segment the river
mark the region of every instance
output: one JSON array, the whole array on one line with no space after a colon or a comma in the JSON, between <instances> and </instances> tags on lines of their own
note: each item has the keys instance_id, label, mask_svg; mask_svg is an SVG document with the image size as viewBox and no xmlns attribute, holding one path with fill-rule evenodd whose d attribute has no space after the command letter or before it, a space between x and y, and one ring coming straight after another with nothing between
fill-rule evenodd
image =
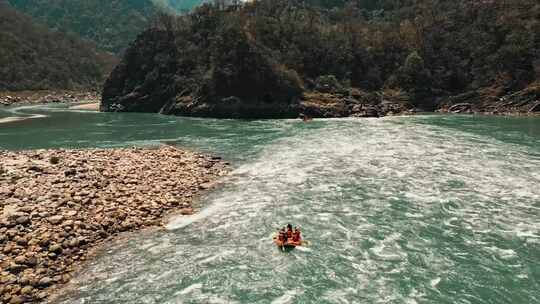
<instances>
[{"instance_id":1,"label":"river","mask_svg":"<svg viewBox=\"0 0 540 304\"><path fill-rule=\"evenodd\" d=\"M428 115L374 119L327 119L305 123L295 120L244 121L183 118L144 114L121 114L72 111L57 105L0 111L0 117L15 115L48 115L0 125L0 148L10 150L66 147L75 148L93 147L150 146L165 142L220 155L232 162L234 169L222 186L201 198L199 214L171 219L165 230L141 233L126 241L111 244L76 275L72 283L55 302L60 303L540 303L540 118L526 118ZM286 253L279 252L271 242L271 235L279 227L289 222L302 228L304 237L311 242L307 248Z\"/></svg>"}]
</instances>

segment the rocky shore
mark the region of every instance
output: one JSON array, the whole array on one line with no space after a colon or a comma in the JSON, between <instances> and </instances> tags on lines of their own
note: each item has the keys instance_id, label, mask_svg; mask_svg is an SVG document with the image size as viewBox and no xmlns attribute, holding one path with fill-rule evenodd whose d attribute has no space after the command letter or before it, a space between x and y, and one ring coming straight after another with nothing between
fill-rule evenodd
<instances>
[{"instance_id":1,"label":"rocky shore","mask_svg":"<svg viewBox=\"0 0 540 304\"><path fill-rule=\"evenodd\" d=\"M340 92L336 91L318 92L315 91L304 93L299 106L298 112L313 118L328 118L351 117L382 117L390 115L410 114L414 112L414 108L410 104L410 97L403 92L390 90L378 92L365 92L355 88L353 88Z\"/></svg>"},{"instance_id":2,"label":"rocky shore","mask_svg":"<svg viewBox=\"0 0 540 304\"><path fill-rule=\"evenodd\" d=\"M524 89L516 92L507 92L502 88L492 88L480 90L476 90L445 98L440 102L438 112L445 113L472 114L501 115L510 115L515 116L517 115L536 116L540 115L540 82L535 82Z\"/></svg>"},{"instance_id":3,"label":"rocky shore","mask_svg":"<svg viewBox=\"0 0 540 304\"><path fill-rule=\"evenodd\" d=\"M83 92L61 91L22 91L18 92L0 92L0 106L28 105L37 104L62 103L72 103L86 101L99 102L100 98L99 93L93 92Z\"/></svg>"},{"instance_id":4,"label":"rocky shore","mask_svg":"<svg viewBox=\"0 0 540 304\"><path fill-rule=\"evenodd\" d=\"M101 149L83 150L43 150L14 152L0 151L0 303L21 303L42 301L47 298L52 288L68 282L74 269L88 257L89 251L108 239L121 233L161 225L164 216L173 212L186 215L193 213L192 200L203 190L209 188L216 179L228 173L228 164L218 158L165 146L157 149L128 148L105 150Z\"/></svg>"}]
</instances>

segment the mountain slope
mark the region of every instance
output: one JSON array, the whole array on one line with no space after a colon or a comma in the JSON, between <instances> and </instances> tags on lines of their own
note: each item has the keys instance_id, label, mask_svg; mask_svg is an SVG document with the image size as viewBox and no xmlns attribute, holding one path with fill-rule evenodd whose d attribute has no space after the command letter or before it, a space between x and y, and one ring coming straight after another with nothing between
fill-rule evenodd
<instances>
[{"instance_id":1,"label":"mountain slope","mask_svg":"<svg viewBox=\"0 0 540 304\"><path fill-rule=\"evenodd\" d=\"M151 0L23 0L8 0L15 8L31 16L36 20L62 32L74 33L83 38L95 41L99 48L116 53L120 52L144 29L149 25L153 17L159 10Z\"/></svg>"},{"instance_id":2,"label":"mountain slope","mask_svg":"<svg viewBox=\"0 0 540 304\"><path fill-rule=\"evenodd\" d=\"M92 44L82 41L77 38L48 30L45 26L35 24L30 17L24 15L13 9L7 4L0 2L0 90L59 89L68 89L97 87L103 81L105 73L109 72L112 56L98 53Z\"/></svg>"},{"instance_id":3,"label":"mountain slope","mask_svg":"<svg viewBox=\"0 0 540 304\"><path fill-rule=\"evenodd\" d=\"M203 0L76 0L8 0L15 8L54 29L69 33L73 33L83 38L94 41L100 49L120 54L136 36L150 25L157 13L164 10L178 12L182 12L192 9L205 1Z\"/></svg>"}]
</instances>

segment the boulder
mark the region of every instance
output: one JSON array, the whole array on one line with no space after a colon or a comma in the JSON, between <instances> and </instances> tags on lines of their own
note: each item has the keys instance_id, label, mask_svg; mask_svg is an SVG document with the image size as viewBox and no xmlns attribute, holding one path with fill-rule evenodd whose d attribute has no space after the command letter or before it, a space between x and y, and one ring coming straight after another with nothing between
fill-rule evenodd
<instances>
[{"instance_id":1,"label":"boulder","mask_svg":"<svg viewBox=\"0 0 540 304\"><path fill-rule=\"evenodd\" d=\"M26 257L24 256L17 256L14 260L15 263L23 265L24 264L26 264Z\"/></svg>"},{"instance_id":2,"label":"boulder","mask_svg":"<svg viewBox=\"0 0 540 304\"><path fill-rule=\"evenodd\" d=\"M448 110L449 112L454 113L470 113L472 109L472 104L468 103L459 103L451 106Z\"/></svg>"},{"instance_id":3,"label":"boulder","mask_svg":"<svg viewBox=\"0 0 540 304\"><path fill-rule=\"evenodd\" d=\"M33 292L33 290L34 290L32 286L26 286L22 288L20 292L22 295L31 296Z\"/></svg>"},{"instance_id":4,"label":"boulder","mask_svg":"<svg viewBox=\"0 0 540 304\"><path fill-rule=\"evenodd\" d=\"M194 213L194 210L192 208L188 207L189 208L182 208L179 212L181 213L179 214L186 215L190 215Z\"/></svg>"},{"instance_id":5,"label":"boulder","mask_svg":"<svg viewBox=\"0 0 540 304\"><path fill-rule=\"evenodd\" d=\"M22 225L26 225L30 223L31 221L29 216L19 216L18 218L17 216L16 222L17 224Z\"/></svg>"},{"instance_id":6,"label":"boulder","mask_svg":"<svg viewBox=\"0 0 540 304\"><path fill-rule=\"evenodd\" d=\"M38 286L44 288L42 287L47 287L51 285L53 282L53 280L49 277L42 277L38 282Z\"/></svg>"},{"instance_id":7,"label":"boulder","mask_svg":"<svg viewBox=\"0 0 540 304\"><path fill-rule=\"evenodd\" d=\"M25 265L23 265L15 263L12 263L8 265L7 268L8 271L14 274L17 274L23 271L23 270L27 268Z\"/></svg>"},{"instance_id":8,"label":"boulder","mask_svg":"<svg viewBox=\"0 0 540 304\"><path fill-rule=\"evenodd\" d=\"M40 167L36 165L31 165L33 166L28 167L28 171L36 172L38 173L42 173L44 171L43 168Z\"/></svg>"},{"instance_id":9,"label":"boulder","mask_svg":"<svg viewBox=\"0 0 540 304\"><path fill-rule=\"evenodd\" d=\"M71 177L77 175L77 170L72 168L73 169L69 169L64 171L64 175L67 177Z\"/></svg>"},{"instance_id":10,"label":"boulder","mask_svg":"<svg viewBox=\"0 0 540 304\"><path fill-rule=\"evenodd\" d=\"M55 225L59 225L58 224L62 223L63 219L64 219L63 216L59 215L55 216L53 216L48 218L48 220L51 224Z\"/></svg>"},{"instance_id":11,"label":"boulder","mask_svg":"<svg viewBox=\"0 0 540 304\"><path fill-rule=\"evenodd\" d=\"M21 304L25 303L25 298L24 296L16 295L17 296L12 296L9 302L9 304Z\"/></svg>"},{"instance_id":12,"label":"boulder","mask_svg":"<svg viewBox=\"0 0 540 304\"><path fill-rule=\"evenodd\" d=\"M61 244L54 244L50 246L49 247L49 252L57 254L61 253L63 250L63 248Z\"/></svg>"}]
</instances>

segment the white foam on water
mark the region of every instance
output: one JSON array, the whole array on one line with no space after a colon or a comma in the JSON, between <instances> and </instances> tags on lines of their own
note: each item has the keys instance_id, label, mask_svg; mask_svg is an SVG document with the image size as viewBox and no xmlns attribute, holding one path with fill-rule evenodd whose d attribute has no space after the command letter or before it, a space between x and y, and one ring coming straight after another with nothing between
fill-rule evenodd
<instances>
[{"instance_id":1,"label":"white foam on water","mask_svg":"<svg viewBox=\"0 0 540 304\"><path fill-rule=\"evenodd\" d=\"M283 304L296 303L294 300L296 295L299 294L296 290L288 290L281 296L273 300L272 300L271 304Z\"/></svg>"},{"instance_id":2,"label":"white foam on water","mask_svg":"<svg viewBox=\"0 0 540 304\"><path fill-rule=\"evenodd\" d=\"M21 106L19 107L18 107L7 109L5 111L12 114L17 115L15 116L0 118L0 124L2 124L14 122L21 121L29 119L34 119L45 118L49 116L42 114L32 114L24 113L24 110L32 109L36 109L40 106Z\"/></svg>"},{"instance_id":3,"label":"white foam on water","mask_svg":"<svg viewBox=\"0 0 540 304\"><path fill-rule=\"evenodd\" d=\"M517 256L516 252L512 249L503 249L496 247L486 247L486 249L499 257L500 259L507 260L513 259L517 257Z\"/></svg>"},{"instance_id":4,"label":"white foam on water","mask_svg":"<svg viewBox=\"0 0 540 304\"><path fill-rule=\"evenodd\" d=\"M344 120L321 123L320 128L299 130L286 137L267 143L259 153L232 172L222 188L203 198L203 206L198 214L173 218L166 227L176 240L169 245L182 244L177 250L161 250L167 259L179 263L176 271L156 282L143 283L138 277L132 278L142 289L154 291L164 287L164 281L181 281L189 286L181 291L186 302L207 302L214 296L233 302L237 300L239 290L253 301L281 303L308 302L315 297L329 303L424 303L426 295L441 297L445 293L439 285L442 277L456 284L477 279L475 271L489 274L485 281L496 276L491 255L515 265L529 265L512 242L519 241L534 246L540 232L538 210L528 207L540 198L539 180L534 168L540 169L540 160L528 157L527 148L498 141L491 138L419 124L402 117L377 120ZM301 225L306 238L312 241L307 255L299 248L290 254L277 251L269 235L289 221ZM145 264L141 257L140 272L153 273L160 269L153 263ZM459 287L473 297L476 291L474 284ZM464 267L464 262L479 259L483 264ZM275 127L290 128L293 122L278 122ZM130 287L115 296L129 298ZM205 294L198 292L200 281L205 281ZM525 266L518 266L514 273L523 273ZM269 284L276 294L268 295ZM97 298L91 292L86 298Z\"/></svg>"},{"instance_id":5,"label":"white foam on water","mask_svg":"<svg viewBox=\"0 0 540 304\"><path fill-rule=\"evenodd\" d=\"M149 252L153 254L158 254L164 250L170 248L171 245L169 240L167 239L166 239L162 242L158 244L154 244L153 246L148 246L142 247L145 249Z\"/></svg>"},{"instance_id":6,"label":"white foam on water","mask_svg":"<svg viewBox=\"0 0 540 304\"><path fill-rule=\"evenodd\" d=\"M178 295L186 295L192 293L196 291L200 291L201 290L203 286L201 283L199 283L191 285L176 293Z\"/></svg>"},{"instance_id":7,"label":"white foam on water","mask_svg":"<svg viewBox=\"0 0 540 304\"><path fill-rule=\"evenodd\" d=\"M430 282L430 286L433 288L436 288L439 283L440 283L441 279L442 278L438 277L434 279L433 278Z\"/></svg>"},{"instance_id":8,"label":"white foam on water","mask_svg":"<svg viewBox=\"0 0 540 304\"><path fill-rule=\"evenodd\" d=\"M304 246L299 246L295 248L297 249L296 250L303 252L312 252L312 249Z\"/></svg>"}]
</instances>

